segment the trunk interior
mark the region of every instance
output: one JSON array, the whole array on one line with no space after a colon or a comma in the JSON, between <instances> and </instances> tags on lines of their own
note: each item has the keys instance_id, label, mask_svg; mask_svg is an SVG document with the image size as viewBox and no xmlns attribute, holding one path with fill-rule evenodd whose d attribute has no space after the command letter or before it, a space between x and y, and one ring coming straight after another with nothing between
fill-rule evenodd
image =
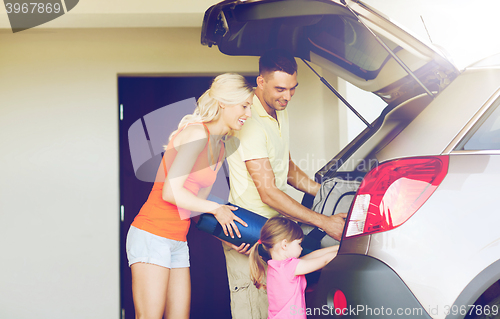
<instances>
[{"instance_id":1,"label":"trunk interior","mask_svg":"<svg viewBox=\"0 0 500 319\"><path fill-rule=\"evenodd\" d=\"M423 94L404 102L400 103L396 101L388 105L377 119L372 124L371 128L367 128L354 139L320 170L316 173L315 180L320 183L333 178L349 181L353 181L362 182L364 176L372 169L380 163L390 159L380 156L380 152L419 114L432 100L428 95ZM308 196L304 196L303 204L312 208L312 199ZM339 213L339 211L326 211L322 213L329 215Z\"/></svg>"}]
</instances>

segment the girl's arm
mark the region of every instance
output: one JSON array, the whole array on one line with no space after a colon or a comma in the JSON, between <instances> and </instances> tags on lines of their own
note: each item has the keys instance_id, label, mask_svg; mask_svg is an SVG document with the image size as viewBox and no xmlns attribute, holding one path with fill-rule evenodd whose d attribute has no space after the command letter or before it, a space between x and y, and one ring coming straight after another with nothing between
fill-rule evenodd
<instances>
[{"instance_id":1,"label":"girl's arm","mask_svg":"<svg viewBox=\"0 0 500 319\"><path fill-rule=\"evenodd\" d=\"M339 246L335 245L330 247L324 248L313 252L300 258L300 261L297 266L294 274L297 276L300 275L304 275L313 272L322 268L328 264L337 254Z\"/></svg>"},{"instance_id":2,"label":"girl's arm","mask_svg":"<svg viewBox=\"0 0 500 319\"><path fill-rule=\"evenodd\" d=\"M301 257L299 258L303 260L304 260L316 258L321 256L329 252L337 252L339 248L339 245L333 245L335 246L327 247L313 251L310 253Z\"/></svg>"},{"instance_id":3,"label":"girl's arm","mask_svg":"<svg viewBox=\"0 0 500 319\"><path fill-rule=\"evenodd\" d=\"M190 211L212 213L222 226L224 233L233 237L233 229L240 238L241 236L237 226L235 220L246 226L245 222L231 212L237 209L236 207L225 205L221 205L217 203L195 195L184 188L184 184L192 169L199 155L205 147L207 140L207 135L203 126L193 125L186 128L178 134L174 142L174 146L177 150L177 154L171 166L164 184L162 195L163 200Z\"/></svg>"}]
</instances>

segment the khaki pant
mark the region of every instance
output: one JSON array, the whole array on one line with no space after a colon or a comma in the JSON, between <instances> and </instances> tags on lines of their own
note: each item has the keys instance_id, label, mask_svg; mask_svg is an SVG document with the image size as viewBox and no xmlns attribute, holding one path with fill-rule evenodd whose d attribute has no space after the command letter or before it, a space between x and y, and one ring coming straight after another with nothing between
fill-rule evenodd
<instances>
[{"instance_id":1,"label":"khaki pant","mask_svg":"<svg viewBox=\"0 0 500 319\"><path fill-rule=\"evenodd\" d=\"M249 263L249 257L236 251L230 247L223 243L223 248L225 255L230 290L231 306L232 319L266 319L268 316L268 303L267 294L265 289L257 289L250 278Z\"/></svg>"}]
</instances>

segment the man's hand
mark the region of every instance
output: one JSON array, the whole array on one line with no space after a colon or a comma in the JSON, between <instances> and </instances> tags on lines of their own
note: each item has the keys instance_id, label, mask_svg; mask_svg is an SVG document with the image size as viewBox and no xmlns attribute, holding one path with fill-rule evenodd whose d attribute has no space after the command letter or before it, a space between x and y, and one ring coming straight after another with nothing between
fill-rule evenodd
<instances>
[{"instance_id":1,"label":"man's hand","mask_svg":"<svg viewBox=\"0 0 500 319\"><path fill-rule=\"evenodd\" d=\"M324 230L329 236L339 241L341 240L342 234L344 228L345 222L346 217L347 219L347 213L340 213L327 217L328 221L328 222L321 226L320 228Z\"/></svg>"}]
</instances>

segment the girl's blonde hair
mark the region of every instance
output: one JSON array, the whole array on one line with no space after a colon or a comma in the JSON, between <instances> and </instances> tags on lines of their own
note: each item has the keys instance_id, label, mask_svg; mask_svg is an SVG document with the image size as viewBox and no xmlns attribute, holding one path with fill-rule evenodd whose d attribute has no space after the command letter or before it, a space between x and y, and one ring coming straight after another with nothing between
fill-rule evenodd
<instances>
[{"instance_id":1,"label":"girl's blonde hair","mask_svg":"<svg viewBox=\"0 0 500 319\"><path fill-rule=\"evenodd\" d=\"M285 239L290 242L298 239L302 239L304 236L302 229L297 223L287 218L278 216L269 219L262 228L260 234L260 245L258 241L250 250L250 275L254 284L258 289L262 288L266 289L265 280L265 276L267 264L266 263L270 258L270 250L278 243ZM268 256L261 257L259 253L259 247L261 244Z\"/></svg>"},{"instance_id":2,"label":"girl's blonde hair","mask_svg":"<svg viewBox=\"0 0 500 319\"><path fill-rule=\"evenodd\" d=\"M225 73L216 77L213 81L209 89L198 99L197 106L192 114L188 114L182 118L176 130L170 134L169 140L181 129L191 123L201 122L205 123L215 121L219 118L221 113L220 110L219 103L222 103L226 105L235 105L243 102L253 94L254 89L243 76L233 73Z\"/></svg>"}]
</instances>

